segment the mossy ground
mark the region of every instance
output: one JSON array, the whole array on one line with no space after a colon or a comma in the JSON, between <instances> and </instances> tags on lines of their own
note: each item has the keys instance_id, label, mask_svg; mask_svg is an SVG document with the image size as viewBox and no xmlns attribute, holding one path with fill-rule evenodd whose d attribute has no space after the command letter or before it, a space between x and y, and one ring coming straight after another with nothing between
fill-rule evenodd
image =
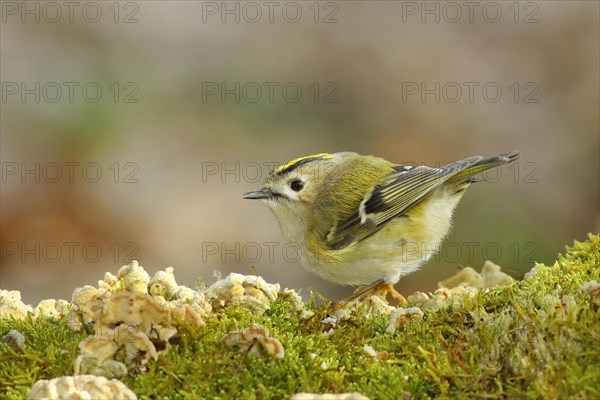
<instances>
[{"instance_id":1,"label":"mossy ground","mask_svg":"<svg viewBox=\"0 0 600 400\"><path fill-rule=\"evenodd\" d=\"M600 325L599 294L579 291L583 284L591 280L600 281L600 236L591 234L587 241L574 244L554 265L543 268L531 278L513 285L481 293L459 307L450 307L438 312L427 311L422 321L412 322L392 335L385 332L390 317L370 314L359 306L350 319L338 322L331 336L322 335L328 328L322 321L328 314L327 305L308 305L316 314L303 321L289 299L281 296L263 316L258 317L243 309L233 308L211 315L202 329L180 328L180 343L175 345L144 373L121 380L142 399L285 399L300 391L324 393L358 391L374 399L469 398L600 398ZM72 374L79 343L87 334L69 330L66 320L30 320L0 320L0 337L13 328L25 335L27 348L23 353L18 353L0 344L0 398L23 399L36 380ZM255 322L264 325L285 347L285 358L274 360L267 357L250 357L222 344L220 339L226 332L246 327ZM386 359L380 360L369 355L362 349L365 344L389 354Z\"/></svg>"}]
</instances>

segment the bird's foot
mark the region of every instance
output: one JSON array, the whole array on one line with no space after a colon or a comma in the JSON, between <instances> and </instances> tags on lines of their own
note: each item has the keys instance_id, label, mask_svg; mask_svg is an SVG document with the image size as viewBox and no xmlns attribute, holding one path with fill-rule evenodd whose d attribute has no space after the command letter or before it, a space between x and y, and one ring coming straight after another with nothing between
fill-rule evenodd
<instances>
[{"instance_id":1,"label":"bird's foot","mask_svg":"<svg viewBox=\"0 0 600 400\"><path fill-rule=\"evenodd\" d=\"M386 299L388 292L392 298L398 302L398 306L402 307L408 304L407 300L400 293L396 291L391 283L379 280L367 285L361 286L350 296L332 304L332 310L335 311L339 310L345 307L345 306L363 296L367 297L369 296L378 295Z\"/></svg>"},{"instance_id":2,"label":"bird's foot","mask_svg":"<svg viewBox=\"0 0 600 400\"><path fill-rule=\"evenodd\" d=\"M385 299L387 299L387 295L389 294L391 298L397 302L399 307L405 307L408 303L404 296L397 291L395 289L391 283L386 282L374 289L373 288L373 292L369 295L379 295Z\"/></svg>"}]
</instances>

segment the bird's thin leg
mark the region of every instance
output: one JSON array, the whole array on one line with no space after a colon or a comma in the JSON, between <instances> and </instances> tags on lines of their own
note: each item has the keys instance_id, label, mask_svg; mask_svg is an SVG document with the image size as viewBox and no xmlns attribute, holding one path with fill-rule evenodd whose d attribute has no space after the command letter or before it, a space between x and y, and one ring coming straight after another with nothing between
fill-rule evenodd
<instances>
[{"instance_id":1,"label":"bird's thin leg","mask_svg":"<svg viewBox=\"0 0 600 400\"><path fill-rule=\"evenodd\" d=\"M337 303L342 306L347 304L370 292L370 291L374 290L380 286L386 283L382 280L377 280L371 284L359 287L353 294L341 300Z\"/></svg>"}]
</instances>

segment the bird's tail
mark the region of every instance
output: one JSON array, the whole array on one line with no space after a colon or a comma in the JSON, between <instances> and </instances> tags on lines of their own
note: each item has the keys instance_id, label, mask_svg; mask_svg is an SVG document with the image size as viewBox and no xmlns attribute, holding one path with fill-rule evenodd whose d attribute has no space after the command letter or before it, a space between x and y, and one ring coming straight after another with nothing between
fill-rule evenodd
<instances>
[{"instance_id":1,"label":"bird's tail","mask_svg":"<svg viewBox=\"0 0 600 400\"><path fill-rule=\"evenodd\" d=\"M445 182L450 183L467 183L476 182L482 180L478 175L487 170L498 166L504 164L512 162L518 159L521 153L517 150L498 155L494 157L486 158L479 156L469 158L451 163L443 167L443 169L453 169L457 171Z\"/></svg>"}]
</instances>

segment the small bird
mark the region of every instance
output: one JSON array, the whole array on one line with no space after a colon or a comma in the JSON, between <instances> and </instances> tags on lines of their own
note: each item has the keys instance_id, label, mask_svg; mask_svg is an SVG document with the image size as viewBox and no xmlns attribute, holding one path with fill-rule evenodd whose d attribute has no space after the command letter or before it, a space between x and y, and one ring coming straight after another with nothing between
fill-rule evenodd
<instances>
[{"instance_id":1,"label":"small bird","mask_svg":"<svg viewBox=\"0 0 600 400\"><path fill-rule=\"evenodd\" d=\"M261 189L244 194L242 198L262 200L271 208L275 215L285 238L302 249L300 258L305 268L326 280L343 285L360 286L354 294L340 302L344 304L366 294L389 292L403 305L406 301L392 286L403 276L416 270L431 257L451 228L453 210L470 184L482 180L480 174L489 169L515 160L520 156L517 150L489 158L477 156L450 163L439 168L397 165L381 158L349 152L315 154L295 159L273 170Z\"/></svg>"}]
</instances>

